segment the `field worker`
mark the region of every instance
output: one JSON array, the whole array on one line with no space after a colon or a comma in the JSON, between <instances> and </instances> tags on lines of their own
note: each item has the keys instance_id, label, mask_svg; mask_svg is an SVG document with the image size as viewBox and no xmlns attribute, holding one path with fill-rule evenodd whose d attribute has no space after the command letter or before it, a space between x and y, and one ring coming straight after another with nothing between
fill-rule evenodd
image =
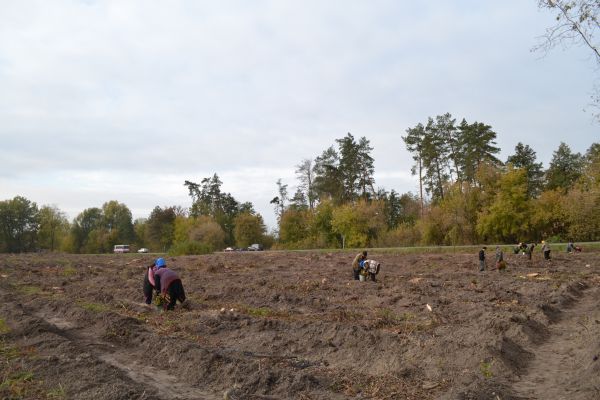
<instances>
[{"instance_id":1,"label":"field worker","mask_svg":"<svg viewBox=\"0 0 600 400\"><path fill-rule=\"evenodd\" d=\"M543 240L542 241L542 250L544 257L545 260L550 260L550 254L551 250L548 244Z\"/></svg>"},{"instance_id":2,"label":"field worker","mask_svg":"<svg viewBox=\"0 0 600 400\"><path fill-rule=\"evenodd\" d=\"M376 282L376 276L379 272L380 270L380 263L374 260L365 260L363 266L364 270L367 272L367 276L372 280L370 281Z\"/></svg>"},{"instance_id":3,"label":"field worker","mask_svg":"<svg viewBox=\"0 0 600 400\"><path fill-rule=\"evenodd\" d=\"M367 251L360 252L362 253L357 254L352 263L353 274L354 280L359 280L359 277L362 265L361 266L361 261L365 260L367 256Z\"/></svg>"},{"instance_id":4,"label":"field worker","mask_svg":"<svg viewBox=\"0 0 600 400\"><path fill-rule=\"evenodd\" d=\"M532 256L534 249L536 245L535 243L532 243L527 246L527 255L529 260L532 260Z\"/></svg>"},{"instance_id":5,"label":"field worker","mask_svg":"<svg viewBox=\"0 0 600 400\"><path fill-rule=\"evenodd\" d=\"M495 258L496 264L496 268L500 271L506 268L506 263L503 258L503 252L500 247L501 246L496 246Z\"/></svg>"},{"instance_id":6,"label":"field worker","mask_svg":"<svg viewBox=\"0 0 600 400\"><path fill-rule=\"evenodd\" d=\"M166 261L162 258L158 258L155 263L157 269L154 271L155 287L158 296L159 295L168 302L165 306L165 310L173 310L178 299L182 303L186 300L184 289L181 280L176 272L166 267Z\"/></svg>"},{"instance_id":7,"label":"field worker","mask_svg":"<svg viewBox=\"0 0 600 400\"><path fill-rule=\"evenodd\" d=\"M479 252L479 266L480 264L479 270L480 272L485 270L486 263L485 262L485 252L487 248L486 246L483 246Z\"/></svg>"},{"instance_id":8,"label":"field worker","mask_svg":"<svg viewBox=\"0 0 600 400\"><path fill-rule=\"evenodd\" d=\"M571 240L569 243L568 241L567 247L566 249L567 253L573 253L575 251L575 247L573 242Z\"/></svg>"},{"instance_id":9,"label":"field worker","mask_svg":"<svg viewBox=\"0 0 600 400\"><path fill-rule=\"evenodd\" d=\"M144 277L143 290L145 301L148 305L152 303L153 291L155 288L155 282L154 273L156 270L156 266L154 262L151 265L147 266Z\"/></svg>"},{"instance_id":10,"label":"field worker","mask_svg":"<svg viewBox=\"0 0 600 400\"><path fill-rule=\"evenodd\" d=\"M524 254L527 246L522 242L519 242L513 249L513 253L515 254L519 254L521 251L523 255Z\"/></svg>"}]
</instances>

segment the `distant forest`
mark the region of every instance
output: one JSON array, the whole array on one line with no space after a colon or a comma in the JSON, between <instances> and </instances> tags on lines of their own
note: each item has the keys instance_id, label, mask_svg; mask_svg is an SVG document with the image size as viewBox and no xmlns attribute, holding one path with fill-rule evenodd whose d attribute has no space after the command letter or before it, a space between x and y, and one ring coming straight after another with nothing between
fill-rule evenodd
<instances>
[{"instance_id":1,"label":"distant forest","mask_svg":"<svg viewBox=\"0 0 600 400\"><path fill-rule=\"evenodd\" d=\"M168 252L172 254L200 254L220 250L227 246L245 248L253 243L279 249L395 247L421 245L463 245L483 243L516 243L520 241L600 241L600 143L592 143L585 154L575 153L563 142L557 148L547 169L537 160L535 151L525 143L516 143L513 154L504 161L497 158L496 134L490 125L478 122L469 123L464 118L459 124L448 112L407 129L402 139L414 162L411 172L419 181L419 193L401 193L375 187L373 150L367 137L355 138L350 132L315 157L302 160L294 167L297 179L296 191L292 193L280 178L277 182L271 203L277 216L278 232L268 234L262 217L250 202L241 202L221 190L222 183L217 174L197 182L184 181L191 199L191 208L155 206L149 217L133 221L131 212L126 205L115 200L106 202L102 207L85 209L70 223L59 207L46 205L39 208L35 202L20 196L0 202L0 252L59 251L78 253L111 253L115 244L130 244L133 250L144 247L154 252Z\"/></svg>"}]
</instances>

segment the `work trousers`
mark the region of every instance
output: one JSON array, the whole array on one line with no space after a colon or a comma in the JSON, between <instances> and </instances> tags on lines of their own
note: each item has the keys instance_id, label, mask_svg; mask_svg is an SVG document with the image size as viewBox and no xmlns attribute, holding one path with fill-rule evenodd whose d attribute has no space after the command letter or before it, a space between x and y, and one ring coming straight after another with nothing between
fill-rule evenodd
<instances>
[{"instance_id":1,"label":"work trousers","mask_svg":"<svg viewBox=\"0 0 600 400\"><path fill-rule=\"evenodd\" d=\"M144 278L143 286L143 290L145 301L146 304L150 304L152 303L153 291L154 287L151 284L148 277L148 271L146 271Z\"/></svg>"},{"instance_id":2,"label":"work trousers","mask_svg":"<svg viewBox=\"0 0 600 400\"><path fill-rule=\"evenodd\" d=\"M167 292L169 296L169 302L167 306L167 310L173 310L178 299L182 304L186 298L184 289L181 280L177 279L177 280L173 281L169 287L168 286Z\"/></svg>"}]
</instances>

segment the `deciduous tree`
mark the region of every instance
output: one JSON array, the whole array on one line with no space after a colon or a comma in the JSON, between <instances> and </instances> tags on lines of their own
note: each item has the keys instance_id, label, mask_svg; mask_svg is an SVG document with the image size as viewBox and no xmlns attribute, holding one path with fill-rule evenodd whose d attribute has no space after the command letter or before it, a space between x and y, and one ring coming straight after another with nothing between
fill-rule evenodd
<instances>
[{"instance_id":1,"label":"deciduous tree","mask_svg":"<svg viewBox=\"0 0 600 400\"><path fill-rule=\"evenodd\" d=\"M10 200L0 201L0 250L4 252L18 253L22 252L31 251L36 249L36 242L39 225L39 220L37 204L21 196L17 196Z\"/></svg>"},{"instance_id":2,"label":"deciduous tree","mask_svg":"<svg viewBox=\"0 0 600 400\"><path fill-rule=\"evenodd\" d=\"M106 245L111 248L116 244L128 244L133 242L134 234L132 218L132 214L128 207L124 204L114 200L112 200L103 204L102 209L102 221L103 227L109 232L109 243Z\"/></svg>"},{"instance_id":3,"label":"deciduous tree","mask_svg":"<svg viewBox=\"0 0 600 400\"><path fill-rule=\"evenodd\" d=\"M59 249L69 233L70 225L64 212L63 212L55 206L51 206L47 205L42 207L39 211L39 219L38 246L42 249L46 249L52 251Z\"/></svg>"},{"instance_id":4,"label":"deciduous tree","mask_svg":"<svg viewBox=\"0 0 600 400\"><path fill-rule=\"evenodd\" d=\"M499 184L499 189L491 205L480 213L477 228L479 234L486 240L497 241L507 243L515 243L521 240L531 240L531 205L527 196L527 179L525 171L520 169L509 168L507 172L502 175Z\"/></svg>"},{"instance_id":5,"label":"deciduous tree","mask_svg":"<svg viewBox=\"0 0 600 400\"><path fill-rule=\"evenodd\" d=\"M102 209L95 207L84 209L80 214L78 214L71 225L70 240L73 252L78 253L86 252L86 249L93 248L94 252L99 252L97 240L98 241L100 236L98 233L102 228ZM95 231L97 232L93 235L91 234Z\"/></svg>"},{"instance_id":6,"label":"deciduous tree","mask_svg":"<svg viewBox=\"0 0 600 400\"><path fill-rule=\"evenodd\" d=\"M174 236L175 220L177 216L174 207L167 207L163 208L156 206L151 213L146 223L146 234L151 247L154 251L165 252L170 248L174 240Z\"/></svg>"},{"instance_id":7,"label":"deciduous tree","mask_svg":"<svg viewBox=\"0 0 600 400\"><path fill-rule=\"evenodd\" d=\"M262 216L259 214L254 215L246 213L242 213L235 217L235 239L237 247L246 247L254 243L261 243L266 230Z\"/></svg>"}]
</instances>

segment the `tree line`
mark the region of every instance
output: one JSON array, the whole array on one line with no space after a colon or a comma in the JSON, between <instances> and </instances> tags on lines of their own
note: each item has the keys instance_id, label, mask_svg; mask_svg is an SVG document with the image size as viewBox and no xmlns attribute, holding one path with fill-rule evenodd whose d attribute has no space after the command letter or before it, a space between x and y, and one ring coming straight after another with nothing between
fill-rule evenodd
<instances>
[{"instance_id":1,"label":"tree line","mask_svg":"<svg viewBox=\"0 0 600 400\"><path fill-rule=\"evenodd\" d=\"M561 143L554 153L548 168L544 169L530 145L519 142L505 161L499 159L500 148L495 144L497 135L490 125L480 122L457 121L447 112L407 129L402 139L414 162L411 172L419 181L419 192L402 194L375 187L372 148L365 136L357 140L349 133L314 159L304 159L296 166L297 184L293 196L289 196L288 184L277 181L277 196L272 199L278 221L278 240L275 246L281 248L378 247L425 245L464 245L489 242L500 243L547 240L556 241L600 241L600 144L594 142L584 154L574 153L566 143Z\"/></svg>"},{"instance_id":2,"label":"tree line","mask_svg":"<svg viewBox=\"0 0 600 400\"><path fill-rule=\"evenodd\" d=\"M499 159L500 148L496 144L496 134L490 125L480 122L458 121L446 112L407 129L401 138L414 161L411 171L420 184L418 193L400 193L375 186L373 148L366 137L355 138L351 133L338 139L318 156L301 160L295 167L296 183L293 187L279 179L276 183L276 194L271 201L277 218L277 232L268 235L263 219L250 202L241 202L222 190L222 183L217 173L198 182L184 181L192 202L189 208L179 206L155 207L147 218L132 220L132 214L126 205L115 200L84 210L69 222L63 212L55 206L38 207L36 203L20 196L0 202L0 252L17 252L41 250L87 253L111 252L115 244L132 244L135 248L148 247L151 251L175 254L200 254L222 249L226 246L246 247L253 243L285 249L357 247L386 247L424 245L454 245L484 243L515 243L521 241L595 241L600 240L600 143L593 143L584 154L574 153L566 143L559 144L547 169L537 159L536 153L529 145L519 142L505 161Z\"/></svg>"},{"instance_id":3,"label":"tree line","mask_svg":"<svg viewBox=\"0 0 600 400\"><path fill-rule=\"evenodd\" d=\"M65 213L55 206L45 206L38 208L37 204L21 196L0 202L0 252L59 251L74 253L112 253L115 244L130 244L134 250L145 247L154 252L167 252L173 255L207 253L222 249L226 246L246 247L253 243L271 244L272 240L268 235L261 215L255 212L252 203L240 203L231 194L220 191L222 183L216 173L215 175L204 179L198 184L185 180L193 205L188 209L179 206L155 207L147 218L133 220L131 212L127 206L114 200L106 202L102 206L85 209L69 222Z\"/></svg>"}]
</instances>

